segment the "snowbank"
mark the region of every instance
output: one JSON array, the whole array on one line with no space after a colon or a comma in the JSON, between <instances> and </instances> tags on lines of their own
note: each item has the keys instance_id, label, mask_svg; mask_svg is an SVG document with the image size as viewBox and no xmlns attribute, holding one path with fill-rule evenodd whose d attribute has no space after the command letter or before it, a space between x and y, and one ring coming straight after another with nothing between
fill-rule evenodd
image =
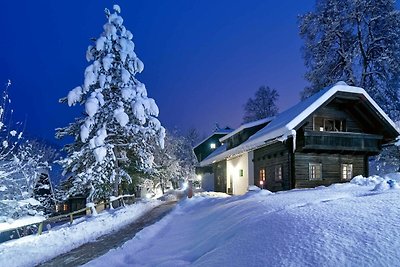
<instances>
[{"instance_id":1,"label":"snowbank","mask_svg":"<svg viewBox=\"0 0 400 267\"><path fill-rule=\"evenodd\" d=\"M0 244L0 266L33 266L46 261L56 256L69 251L83 244L94 240L98 237L116 230L133 221L162 202L158 201L153 201L145 203L138 203L125 208L102 213L95 217L89 217L86 221L82 218L74 221L71 226L55 228L39 236L29 236L19 239L10 241Z\"/></svg>"},{"instance_id":2,"label":"snowbank","mask_svg":"<svg viewBox=\"0 0 400 267\"><path fill-rule=\"evenodd\" d=\"M357 176L352 179L350 183L357 184L357 185L366 186L374 185L375 186L373 190L374 191L383 191L391 189L400 189L400 184L399 186L400 178L400 173L390 173L392 174L388 174L383 177L377 176L376 175L368 177L367 178L362 176Z\"/></svg>"},{"instance_id":3,"label":"snowbank","mask_svg":"<svg viewBox=\"0 0 400 267\"><path fill-rule=\"evenodd\" d=\"M26 216L19 219L18 220L14 220L10 218L9 219L7 222L1 223L0 224L0 231L5 231L16 228L21 227L27 225L38 223L45 220L45 217L38 215L34 216Z\"/></svg>"},{"instance_id":4,"label":"snowbank","mask_svg":"<svg viewBox=\"0 0 400 267\"><path fill-rule=\"evenodd\" d=\"M85 266L336 266L398 266L400 259L400 229L397 222L400 217L400 190L389 186L390 177L359 177L348 183L310 189L305 189L274 193L264 190L249 192L247 195L223 198L205 194L181 201L174 211L155 224L144 229L124 245L89 263ZM383 191L377 191L373 188L382 183L388 184L389 188Z\"/></svg>"}]
</instances>

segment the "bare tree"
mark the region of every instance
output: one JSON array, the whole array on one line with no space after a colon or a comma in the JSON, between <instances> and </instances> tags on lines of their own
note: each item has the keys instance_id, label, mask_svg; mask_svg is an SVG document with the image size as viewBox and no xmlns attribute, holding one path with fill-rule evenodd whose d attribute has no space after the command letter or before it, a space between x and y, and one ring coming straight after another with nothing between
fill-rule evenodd
<instances>
[{"instance_id":1,"label":"bare tree","mask_svg":"<svg viewBox=\"0 0 400 267\"><path fill-rule=\"evenodd\" d=\"M267 86L261 86L255 94L255 98L249 98L244 106L244 115L243 120L245 123L265 118L267 117L271 117L276 115L278 111L278 107L276 106L276 102L279 96L278 92L274 89Z\"/></svg>"}]
</instances>

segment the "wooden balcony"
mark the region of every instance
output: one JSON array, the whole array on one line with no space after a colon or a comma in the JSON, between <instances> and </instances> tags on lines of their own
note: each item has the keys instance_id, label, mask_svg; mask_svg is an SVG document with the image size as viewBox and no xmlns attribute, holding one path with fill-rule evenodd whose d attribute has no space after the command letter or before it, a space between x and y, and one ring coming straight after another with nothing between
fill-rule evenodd
<instances>
[{"instance_id":1,"label":"wooden balcony","mask_svg":"<svg viewBox=\"0 0 400 267\"><path fill-rule=\"evenodd\" d=\"M375 154L380 152L381 146L382 136L362 133L344 132L333 132L311 131L305 131L304 134L304 138L300 137L298 140L298 148L304 150L315 150L342 151L350 151Z\"/></svg>"}]
</instances>

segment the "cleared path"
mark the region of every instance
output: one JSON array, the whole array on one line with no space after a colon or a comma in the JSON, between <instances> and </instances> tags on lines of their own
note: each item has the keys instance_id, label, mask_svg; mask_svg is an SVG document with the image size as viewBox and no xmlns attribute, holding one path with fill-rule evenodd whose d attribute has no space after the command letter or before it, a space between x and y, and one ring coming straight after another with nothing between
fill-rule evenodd
<instances>
[{"instance_id":1,"label":"cleared path","mask_svg":"<svg viewBox=\"0 0 400 267\"><path fill-rule=\"evenodd\" d=\"M144 215L134 222L124 227L119 230L100 237L93 242L87 243L77 248L72 250L38 266L48 267L51 266L57 267L62 266L69 267L82 265L106 253L111 249L118 247L134 237L138 232L147 226L153 224L169 213L176 204L176 200L171 202L168 202L156 207Z\"/></svg>"}]
</instances>

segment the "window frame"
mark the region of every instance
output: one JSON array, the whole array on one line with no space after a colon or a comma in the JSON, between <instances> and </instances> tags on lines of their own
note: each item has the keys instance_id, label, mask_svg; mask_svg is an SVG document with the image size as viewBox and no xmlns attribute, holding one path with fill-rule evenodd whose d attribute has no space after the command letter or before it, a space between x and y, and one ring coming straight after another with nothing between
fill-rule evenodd
<instances>
[{"instance_id":1,"label":"window frame","mask_svg":"<svg viewBox=\"0 0 400 267\"><path fill-rule=\"evenodd\" d=\"M309 180L314 181L318 181L322 180L322 163L309 163Z\"/></svg>"},{"instance_id":2,"label":"window frame","mask_svg":"<svg viewBox=\"0 0 400 267\"><path fill-rule=\"evenodd\" d=\"M342 163L341 166L341 179L345 181L348 181L352 179L353 177L353 163ZM350 168L350 169L347 168L351 167Z\"/></svg>"},{"instance_id":3,"label":"window frame","mask_svg":"<svg viewBox=\"0 0 400 267\"><path fill-rule=\"evenodd\" d=\"M266 169L265 167L261 167L260 169L259 167L259 174L258 179L259 177L258 181L260 188L265 188L266 174ZM261 186L261 182L262 180L263 184Z\"/></svg>"},{"instance_id":4,"label":"window frame","mask_svg":"<svg viewBox=\"0 0 400 267\"><path fill-rule=\"evenodd\" d=\"M265 167L264 169L263 167L259 169L259 181L265 181L266 179L266 172Z\"/></svg>"},{"instance_id":5,"label":"window frame","mask_svg":"<svg viewBox=\"0 0 400 267\"><path fill-rule=\"evenodd\" d=\"M282 182L283 176L283 169L282 164L277 164L279 165L275 165L274 175L275 173L274 178L275 182Z\"/></svg>"},{"instance_id":6,"label":"window frame","mask_svg":"<svg viewBox=\"0 0 400 267\"><path fill-rule=\"evenodd\" d=\"M314 131L333 132L347 132L347 128L346 119L342 118L335 118L319 116L314 116L313 119L313 129ZM332 130L327 130L328 124L329 122L332 126ZM317 120L319 124L317 126Z\"/></svg>"}]
</instances>

